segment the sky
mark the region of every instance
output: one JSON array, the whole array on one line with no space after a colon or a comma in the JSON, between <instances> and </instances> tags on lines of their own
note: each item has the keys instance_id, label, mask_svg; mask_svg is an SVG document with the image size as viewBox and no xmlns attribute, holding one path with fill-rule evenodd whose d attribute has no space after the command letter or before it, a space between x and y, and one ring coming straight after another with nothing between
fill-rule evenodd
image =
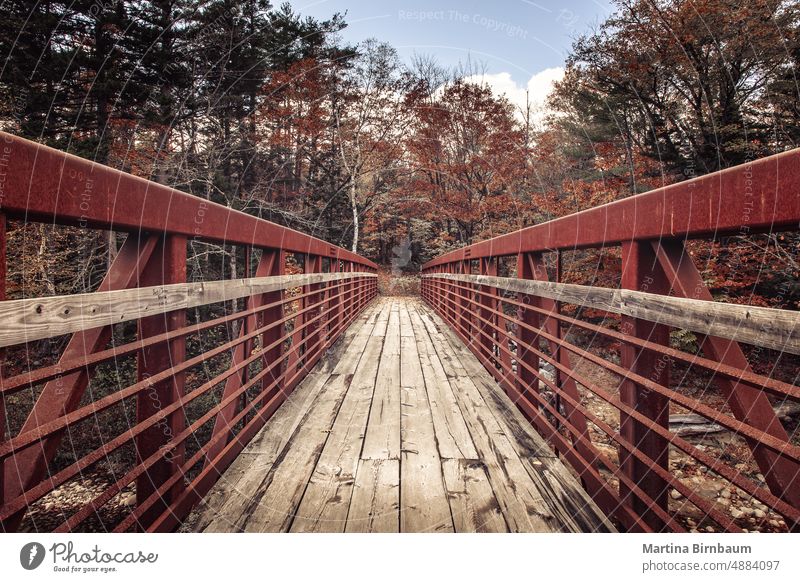
<instances>
[{"instance_id":1,"label":"sky","mask_svg":"<svg viewBox=\"0 0 800 582\"><path fill-rule=\"evenodd\" d=\"M497 94L504 94L514 105L523 106L529 94L533 106L542 106L553 82L561 77L565 60L574 38L590 30L612 13L610 0L371 0L293 0L289 3L302 15L325 19L337 12L345 13L348 26L342 33L343 40L354 44L371 37L387 42L396 48L401 58L409 64L414 55L434 55L441 65L452 66L468 61L479 64L482 71L481 80L490 85Z\"/></svg>"}]
</instances>

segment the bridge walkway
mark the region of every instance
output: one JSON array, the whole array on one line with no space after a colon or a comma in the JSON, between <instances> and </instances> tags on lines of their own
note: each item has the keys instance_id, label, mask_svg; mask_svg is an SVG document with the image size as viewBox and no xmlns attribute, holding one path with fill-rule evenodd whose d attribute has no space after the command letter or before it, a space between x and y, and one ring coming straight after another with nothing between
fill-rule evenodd
<instances>
[{"instance_id":1,"label":"bridge walkway","mask_svg":"<svg viewBox=\"0 0 800 582\"><path fill-rule=\"evenodd\" d=\"M467 348L433 311L416 298L379 297L356 321L239 456L183 525L184 530L215 532L492 532L609 531L614 529L564 464L559 460Z\"/></svg>"}]
</instances>

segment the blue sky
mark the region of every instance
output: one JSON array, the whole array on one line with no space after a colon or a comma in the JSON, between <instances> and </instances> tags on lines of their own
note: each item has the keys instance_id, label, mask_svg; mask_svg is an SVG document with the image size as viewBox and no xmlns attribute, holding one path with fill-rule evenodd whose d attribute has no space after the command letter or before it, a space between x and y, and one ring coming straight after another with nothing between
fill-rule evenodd
<instances>
[{"instance_id":1,"label":"blue sky","mask_svg":"<svg viewBox=\"0 0 800 582\"><path fill-rule=\"evenodd\" d=\"M560 77L564 61L574 38L601 22L612 12L609 0L459 0L400 0L396 1L360 0L291 0L291 4L299 14L325 19L336 12L345 12L349 25L342 35L347 42L354 43L373 37L392 44L407 63L415 53L434 55L441 64L451 66L469 60L479 63L485 68L484 81L492 86L495 92L504 94L514 103L524 103L527 93L533 102L542 103L552 81Z\"/></svg>"}]
</instances>

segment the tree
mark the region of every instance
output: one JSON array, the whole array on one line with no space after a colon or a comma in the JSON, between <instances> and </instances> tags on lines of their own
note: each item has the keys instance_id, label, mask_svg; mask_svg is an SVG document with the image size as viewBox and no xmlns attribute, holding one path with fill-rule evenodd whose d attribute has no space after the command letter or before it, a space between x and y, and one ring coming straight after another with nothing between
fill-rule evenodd
<instances>
[{"instance_id":1,"label":"tree","mask_svg":"<svg viewBox=\"0 0 800 582\"><path fill-rule=\"evenodd\" d=\"M745 4L731 0L617 0L618 11L595 32L578 40L569 59L567 79L559 86L554 104L565 113L578 114L579 125L596 128L598 121L616 130L628 145L637 145L650 156L675 169L691 166L699 173L711 172L774 151L778 147L771 112L758 109L758 104L776 71L792 53L797 37L798 7L794 2L758 0Z\"/></svg>"},{"instance_id":2,"label":"tree","mask_svg":"<svg viewBox=\"0 0 800 582\"><path fill-rule=\"evenodd\" d=\"M418 88L409 98L415 112L414 127L406 144L414 173L414 188L425 193L431 218L443 225L447 237L451 236L461 244L469 244L476 239L523 226L516 221L525 202L517 196L517 186L526 171L525 135L516 118L512 107L505 99L494 96L489 88L459 79L436 92L432 102L428 98L432 93L424 88Z\"/></svg>"},{"instance_id":3,"label":"tree","mask_svg":"<svg viewBox=\"0 0 800 582\"><path fill-rule=\"evenodd\" d=\"M358 55L343 77L341 90L334 92L332 105L336 128L335 142L344 172L345 182L342 187L346 189L352 216L352 250L357 253L360 231L360 216L369 203L368 197L381 189L385 183L383 177L403 156L402 137L410 119L404 98L410 80L403 73L396 51L388 45L369 39L360 48Z\"/></svg>"}]
</instances>

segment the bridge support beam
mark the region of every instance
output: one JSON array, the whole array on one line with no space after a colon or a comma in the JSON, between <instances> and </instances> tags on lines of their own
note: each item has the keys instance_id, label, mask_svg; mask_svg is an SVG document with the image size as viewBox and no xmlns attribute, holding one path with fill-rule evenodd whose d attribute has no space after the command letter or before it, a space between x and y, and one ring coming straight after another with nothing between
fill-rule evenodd
<instances>
[{"instance_id":1,"label":"bridge support beam","mask_svg":"<svg viewBox=\"0 0 800 582\"><path fill-rule=\"evenodd\" d=\"M668 483L644 462L620 446L619 457L621 469L651 500L637 498L624 483L620 482L620 497L654 531L662 531L667 524L652 511L652 507L668 508ZM663 271L659 266L649 242L623 242L622 249L622 288L668 295L669 286ZM629 415L620 410L620 436L653 460L652 464L668 471L669 445L666 439ZM649 390L625 377L620 385L620 400L665 429L669 427L669 400L664 396ZM626 343L621 346L621 365L639 375L669 388L670 359ZM669 327L626 316L622 316L622 332L634 337L663 345L669 346Z\"/></svg>"},{"instance_id":2,"label":"bridge support beam","mask_svg":"<svg viewBox=\"0 0 800 582\"><path fill-rule=\"evenodd\" d=\"M472 327L471 313L469 300L471 299L471 292L463 288L458 290L459 303L459 307L455 323L463 328L466 337L473 337L474 333ZM463 260L458 262L455 268L456 272L460 274L469 274L470 264L469 260ZM462 283L461 287L468 287L469 283Z\"/></svg>"},{"instance_id":3,"label":"bridge support beam","mask_svg":"<svg viewBox=\"0 0 800 582\"><path fill-rule=\"evenodd\" d=\"M326 347L330 347L333 344L337 328L342 324L341 313L342 303L341 299L338 295L343 291L344 287L341 285L336 286L328 284L329 291L327 292L329 309L330 314L328 320L326 339ZM337 259L331 258L330 263L330 273L337 273L341 271L341 262Z\"/></svg>"},{"instance_id":4,"label":"bridge support beam","mask_svg":"<svg viewBox=\"0 0 800 582\"><path fill-rule=\"evenodd\" d=\"M726 397L727 403L736 418L777 438L788 443L788 435L764 392L746 384L733 381L721 375L715 375L716 382ZM680 297L713 301L712 296L681 240L663 240L652 243L652 249L665 273L673 292ZM780 456L773 451L755 441L748 439L748 443L767 484L774 495L796 508L800 508L800 488L796 485L800 475L800 464L789 458ZM706 357L750 373L749 363L739 344L733 340L710 336L699 337L700 348ZM787 519L790 531L800 531L800 523L793 523Z\"/></svg>"},{"instance_id":5,"label":"bridge support beam","mask_svg":"<svg viewBox=\"0 0 800 582\"><path fill-rule=\"evenodd\" d=\"M324 294L321 283L307 286L307 293L315 293L306 299L306 305L309 310L304 317L304 320L309 321L316 319L306 330L306 337L304 365L308 366L311 359L316 353L325 349L325 345L321 337L321 331L325 324L324 319L324 315L320 316L324 305ZM322 256L306 256L306 273L319 273L323 271L323 265ZM354 304L353 309L357 309L358 305Z\"/></svg>"},{"instance_id":6,"label":"bridge support beam","mask_svg":"<svg viewBox=\"0 0 800 582\"><path fill-rule=\"evenodd\" d=\"M266 368L283 358L283 344L279 343L270 349L266 348L285 337L285 323L265 331L261 336L261 347L264 351L262 358L262 367ZM280 276L285 275L286 259L286 253L282 250L264 250L262 254L261 263L268 276ZM280 319L284 318L285 306L283 302L260 313L258 327L262 327ZM277 381L274 390L283 390L285 386L285 379L278 380L285 371L286 365L281 364L272 368L271 372L262 380L262 387L269 386ZM260 305L267 305L281 301L285 295L285 291L275 291L261 295Z\"/></svg>"},{"instance_id":7,"label":"bridge support beam","mask_svg":"<svg viewBox=\"0 0 800 582\"><path fill-rule=\"evenodd\" d=\"M563 407L567 419L578 434L573 436L573 442L577 450L587 463L593 467L597 467L597 453L591 442L591 437L584 414L572 405L566 402ZM560 347L562 340L559 320L552 317L545 316L543 325L548 334L556 338L556 341L548 340L548 345L553 359L566 369L572 369L569 351ZM569 396L576 402L581 402L581 397L575 379L557 369L555 384L557 388L554 395L556 410L561 409L561 399L558 393L562 391ZM546 266L543 253L531 253L529 257L529 268L534 280L549 281L549 277ZM535 300L541 308L555 315L559 315L560 307L559 302L544 297L540 297ZM560 269L557 269L556 278L560 280Z\"/></svg>"},{"instance_id":8,"label":"bridge support beam","mask_svg":"<svg viewBox=\"0 0 800 582\"><path fill-rule=\"evenodd\" d=\"M210 465L230 440L234 426L232 420L237 412L237 402L232 402L216 414L212 437L222 432L227 432L226 438L217 441L211 446L206 455L205 466ZM265 277L283 274L278 255L283 255L282 251L264 250L257 266L255 277ZM238 338L240 338L257 329L257 321L266 321L265 325L270 321L278 321L281 317L281 306L277 306L255 315L251 315L245 318L239 328ZM232 375L227 378L220 400L224 400L239 390L248 380L248 372L246 366L238 373ZM248 297L245 309L250 310L278 301L281 296L281 291ZM252 352L252 339L239 344L234 348L231 363L231 367L241 364ZM262 333L262 339L266 341L263 345L269 345L284 335L280 325ZM275 361L280 355L280 345L270 350L262 358L265 367ZM282 373L277 367L261 381L268 383L273 382ZM246 392L241 400L245 402Z\"/></svg>"}]
</instances>

